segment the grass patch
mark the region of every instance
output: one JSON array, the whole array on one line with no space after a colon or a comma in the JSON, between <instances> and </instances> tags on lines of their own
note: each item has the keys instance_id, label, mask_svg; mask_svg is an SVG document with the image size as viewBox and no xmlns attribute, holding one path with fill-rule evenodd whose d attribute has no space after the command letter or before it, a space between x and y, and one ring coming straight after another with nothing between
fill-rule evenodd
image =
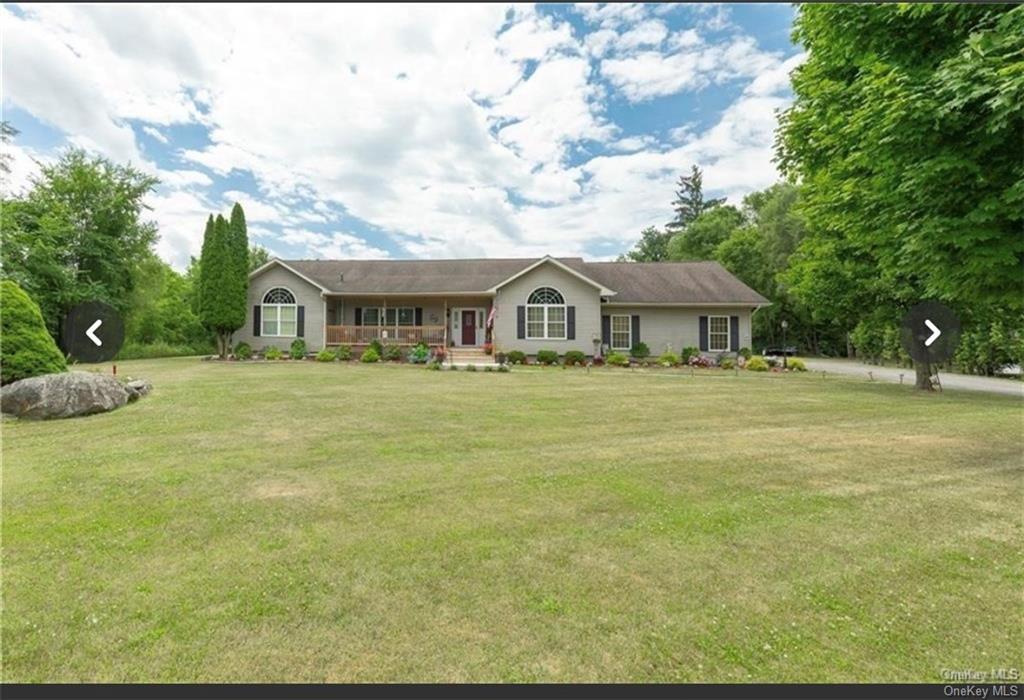
<instances>
[{"instance_id":1,"label":"grass patch","mask_svg":"<svg viewBox=\"0 0 1024 700\"><path fill-rule=\"evenodd\" d=\"M153 380L153 394L116 412L60 422L3 421L3 666L5 681L940 681L942 669L1021 667L1022 515L1021 402L1015 398L971 393L918 394L908 387L831 377L699 371L516 368L511 374L426 372L416 367L328 363L210 363L186 358L119 363L119 373Z\"/></svg>"}]
</instances>

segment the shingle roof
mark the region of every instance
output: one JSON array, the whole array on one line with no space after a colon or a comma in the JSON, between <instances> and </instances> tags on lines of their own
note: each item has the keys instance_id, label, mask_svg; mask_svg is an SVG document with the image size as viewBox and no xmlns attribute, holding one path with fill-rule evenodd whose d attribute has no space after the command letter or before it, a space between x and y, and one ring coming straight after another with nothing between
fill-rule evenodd
<instances>
[{"instance_id":1,"label":"shingle roof","mask_svg":"<svg viewBox=\"0 0 1024 700\"><path fill-rule=\"evenodd\" d=\"M539 260L535 258L506 258L502 259L393 260L282 260L285 264L332 292L354 294L484 293ZM717 303L765 304L768 300L741 282L716 262L629 263L609 262L587 262L580 258L557 258L559 262L615 292L609 301L636 303Z\"/></svg>"}]
</instances>

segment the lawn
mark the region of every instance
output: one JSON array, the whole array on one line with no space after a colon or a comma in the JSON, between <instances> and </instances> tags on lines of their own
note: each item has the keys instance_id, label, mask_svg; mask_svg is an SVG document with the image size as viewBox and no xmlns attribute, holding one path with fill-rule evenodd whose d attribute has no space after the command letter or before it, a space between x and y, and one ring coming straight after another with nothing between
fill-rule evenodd
<instances>
[{"instance_id":1,"label":"lawn","mask_svg":"<svg viewBox=\"0 0 1024 700\"><path fill-rule=\"evenodd\" d=\"M121 363L119 372L152 379L154 394L117 412L65 422L3 422L3 677L9 681L940 681L944 670L1024 667L1022 523L1022 401L1011 397L970 393L918 394L912 388L837 377L659 371L520 369L507 374L430 372L414 367L301 363L225 364L180 358Z\"/></svg>"}]
</instances>

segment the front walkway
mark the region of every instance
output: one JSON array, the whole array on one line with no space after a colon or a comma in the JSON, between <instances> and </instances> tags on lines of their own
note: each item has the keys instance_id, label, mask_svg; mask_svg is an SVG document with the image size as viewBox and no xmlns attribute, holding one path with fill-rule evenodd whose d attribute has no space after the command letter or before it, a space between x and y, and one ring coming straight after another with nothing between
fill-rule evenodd
<instances>
[{"instance_id":1,"label":"front walkway","mask_svg":"<svg viewBox=\"0 0 1024 700\"><path fill-rule=\"evenodd\" d=\"M861 377L865 379L869 378L868 372L872 373L874 379L882 381L899 382L901 372L904 376L903 381L912 385L916 374L913 368L903 368L885 367L861 363L855 360L837 359L810 358L804 360L809 370L831 372ZM978 391L1024 397L1024 382L1019 380L950 373L940 373L940 380L943 390L949 389Z\"/></svg>"}]
</instances>

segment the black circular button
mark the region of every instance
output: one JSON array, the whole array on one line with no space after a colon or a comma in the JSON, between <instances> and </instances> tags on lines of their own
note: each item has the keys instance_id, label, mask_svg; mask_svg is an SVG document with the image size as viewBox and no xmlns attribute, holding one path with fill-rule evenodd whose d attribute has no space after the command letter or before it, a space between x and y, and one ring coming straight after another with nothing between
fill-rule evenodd
<instances>
[{"instance_id":1,"label":"black circular button","mask_svg":"<svg viewBox=\"0 0 1024 700\"><path fill-rule=\"evenodd\" d=\"M947 361L954 355L960 336L961 326L958 318L948 307L936 301L928 300L911 307L902 318L900 335L903 348L915 361L922 363L935 363Z\"/></svg>"},{"instance_id":2,"label":"black circular button","mask_svg":"<svg viewBox=\"0 0 1024 700\"><path fill-rule=\"evenodd\" d=\"M64 352L80 362L91 363L104 362L114 358L122 346L124 339L124 323L117 311L107 304L97 301L88 301L77 305L65 316L61 331L61 346Z\"/></svg>"}]
</instances>

